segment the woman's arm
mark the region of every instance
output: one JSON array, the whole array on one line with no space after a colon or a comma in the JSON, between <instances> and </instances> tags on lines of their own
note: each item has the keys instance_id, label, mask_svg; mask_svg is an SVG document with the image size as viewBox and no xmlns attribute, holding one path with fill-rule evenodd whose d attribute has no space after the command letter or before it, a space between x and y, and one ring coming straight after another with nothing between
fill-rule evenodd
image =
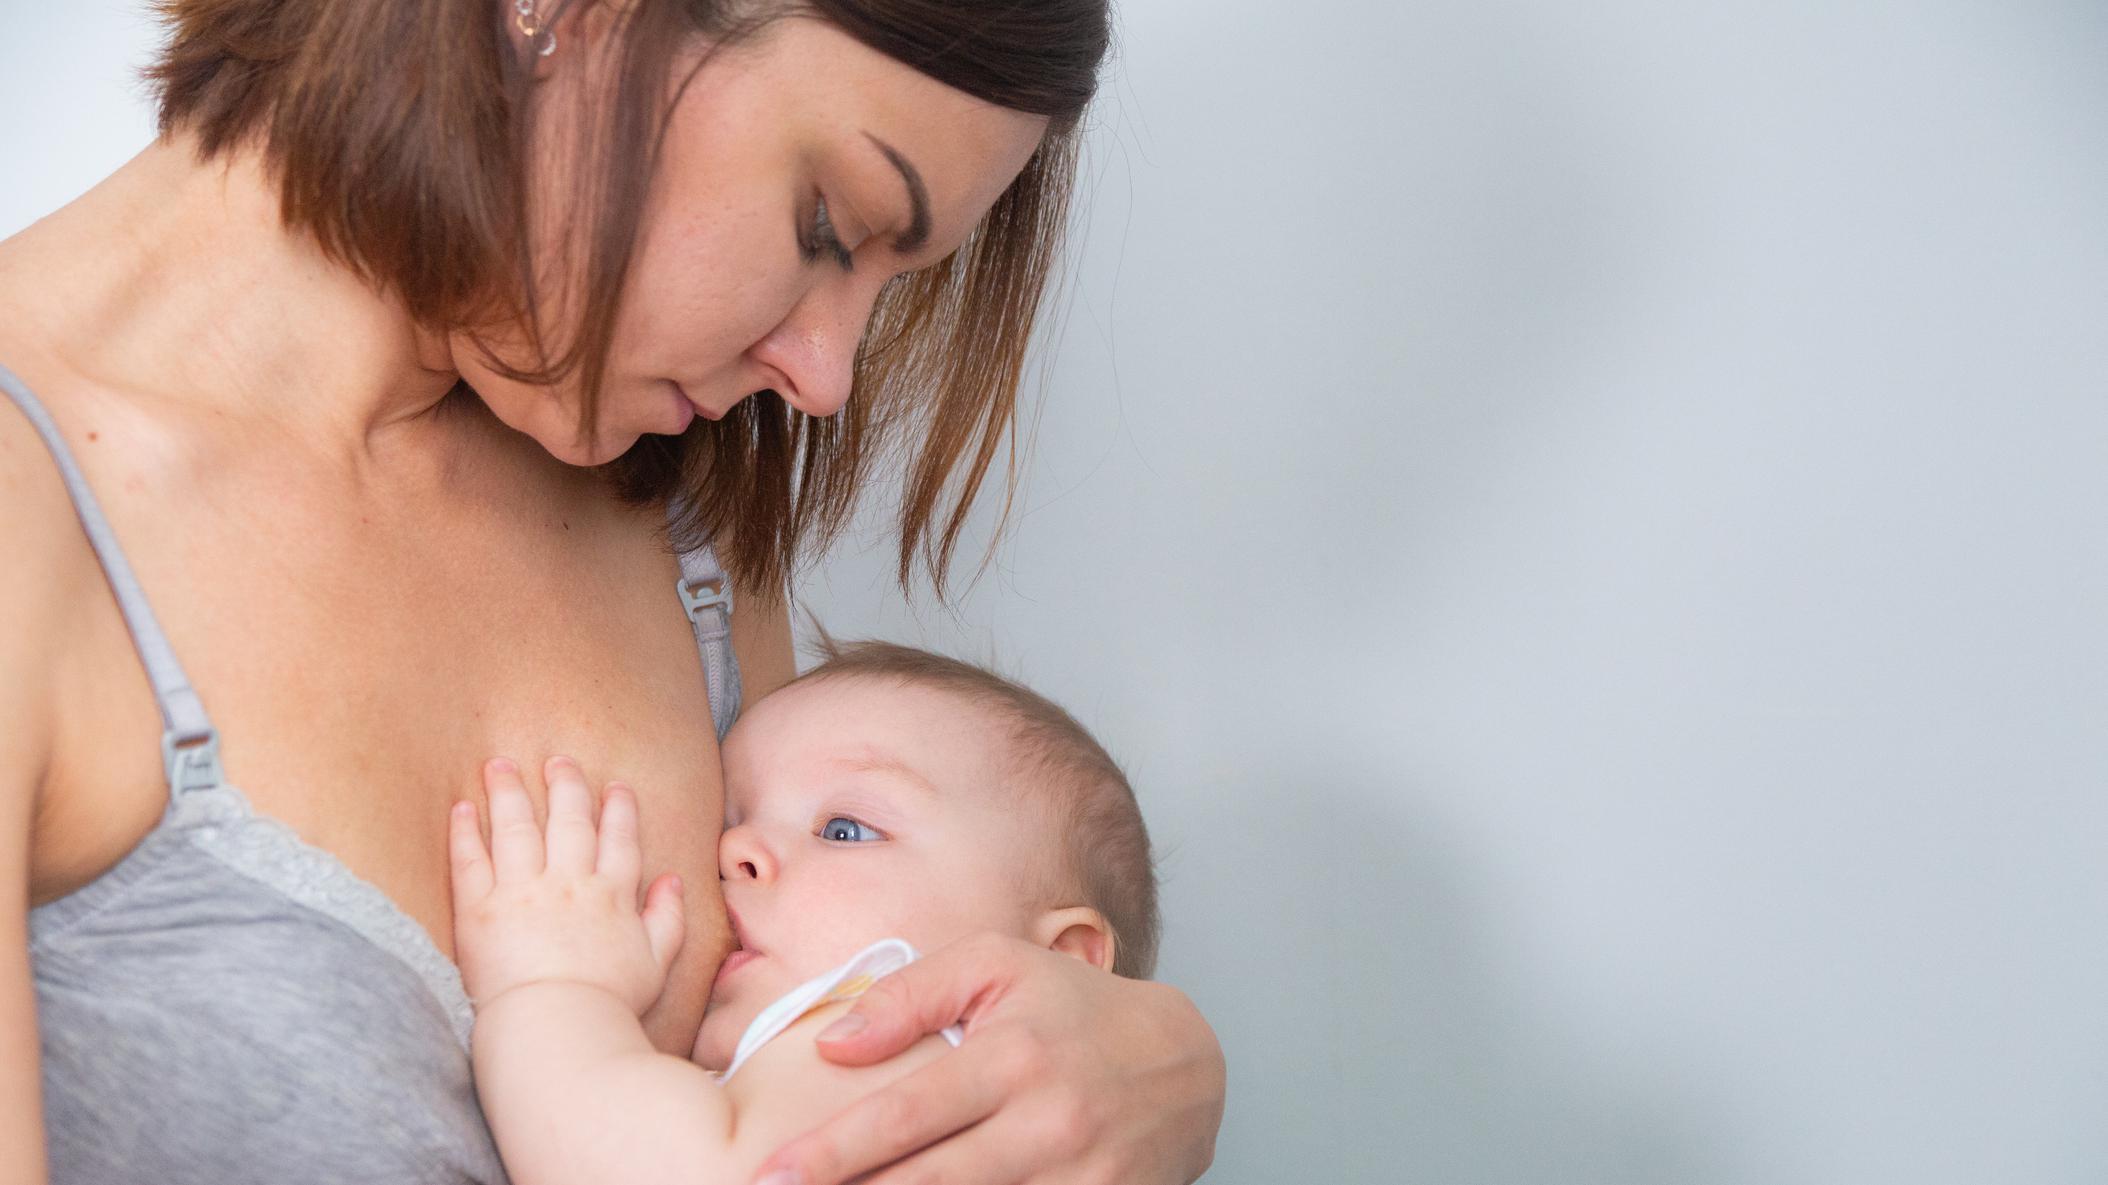
<instances>
[{"instance_id":1,"label":"woman's arm","mask_svg":"<svg viewBox=\"0 0 2108 1185\"><path fill-rule=\"evenodd\" d=\"M764 588L750 589L735 587L734 611L731 616L731 643L740 665L743 702L750 705L787 683L796 676L796 662L787 605L782 590Z\"/></svg>"},{"instance_id":2,"label":"woman's arm","mask_svg":"<svg viewBox=\"0 0 2108 1185\"><path fill-rule=\"evenodd\" d=\"M39 1046L29 952L27 916L31 877L30 840L38 796L51 759L51 683L64 595L67 543L80 550L77 528L61 484L40 441L11 405L0 401L0 551L18 578L0 581L0 1185L40 1185L46 1178L46 1146L42 1120Z\"/></svg>"},{"instance_id":3,"label":"woman's arm","mask_svg":"<svg viewBox=\"0 0 2108 1185\"><path fill-rule=\"evenodd\" d=\"M863 1099L771 1156L756 1177L767 1183L779 1172L802 1185L839 1185L853 1178L874 1185L909 1181L961 1185L988 1183L1167 1185L1194 1181L1209 1165L1222 1115L1226 1071L1217 1038L1186 996L1166 985L1123 979L1018 940L985 935L952 944L880 981L819 1047L828 1059L847 1065L871 1064L956 1021L967 1027L963 1046L894 1085Z\"/></svg>"},{"instance_id":4,"label":"woman's arm","mask_svg":"<svg viewBox=\"0 0 2108 1185\"><path fill-rule=\"evenodd\" d=\"M0 719L9 723L0 729L0 1184L38 1185L45 1180L45 1142L42 1124L38 1039L28 945L27 925L30 823L42 762L34 747L50 733L37 725L33 706L21 690L32 681L23 677L21 632L10 612L12 596L0 591L0 621L6 621L7 638L0 638Z\"/></svg>"}]
</instances>

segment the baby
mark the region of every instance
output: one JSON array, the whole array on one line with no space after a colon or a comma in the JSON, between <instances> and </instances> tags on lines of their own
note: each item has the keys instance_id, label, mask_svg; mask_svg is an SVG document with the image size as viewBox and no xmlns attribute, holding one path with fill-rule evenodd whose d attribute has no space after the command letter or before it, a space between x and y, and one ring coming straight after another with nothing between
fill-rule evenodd
<instances>
[{"instance_id":1,"label":"baby","mask_svg":"<svg viewBox=\"0 0 2108 1185\"><path fill-rule=\"evenodd\" d=\"M822 1060L812 1038L874 979L926 950L983 930L1016 936L1122 975L1145 978L1153 968L1158 925L1149 841L1130 787L1103 749L1056 704L973 666L886 643L840 647L820 666L747 710L722 745L726 826L718 851L722 891L739 947L721 965L691 1060L657 1053L638 1020L658 996L683 933L675 878L656 880L638 908L637 807L627 788L609 785L595 821L591 791L571 762L549 763L547 828L539 827L516 768L496 760L485 771L493 833L486 849L473 804L457 804L451 819L457 959L477 1013L472 1047L479 1096L515 1185L581 1185L588 1182L746 1182L774 1149L833 1112L943 1055L947 1045L932 1037L881 1065L851 1069Z\"/></svg>"}]
</instances>

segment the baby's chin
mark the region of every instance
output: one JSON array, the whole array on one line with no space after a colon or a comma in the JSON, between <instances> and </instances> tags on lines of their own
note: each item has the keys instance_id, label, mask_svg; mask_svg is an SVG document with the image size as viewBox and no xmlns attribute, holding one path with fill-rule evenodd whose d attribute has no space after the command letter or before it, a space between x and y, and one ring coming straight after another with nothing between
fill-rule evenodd
<instances>
[{"instance_id":1,"label":"baby's chin","mask_svg":"<svg viewBox=\"0 0 2108 1185\"><path fill-rule=\"evenodd\" d=\"M856 945L810 969L787 967L774 956L766 955L738 970L714 987L690 1060L710 1070L722 1072L731 1062L743 1034L764 1009L814 977L834 970L863 947Z\"/></svg>"},{"instance_id":2,"label":"baby's chin","mask_svg":"<svg viewBox=\"0 0 2108 1185\"><path fill-rule=\"evenodd\" d=\"M749 980L730 990L719 988L709 1000L690 1059L697 1064L720 1073L729 1065L746 1030L766 1007L804 980L798 979L778 984L776 976L768 974L769 968L753 967L748 972Z\"/></svg>"},{"instance_id":3,"label":"baby's chin","mask_svg":"<svg viewBox=\"0 0 2108 1185\"><path fill-rule=\"evenodd\" d=\"M712 1071L721 1073L730 1063L746 1024L735 1024L734 1008L724 1007L707 1010L691 1054L691 1060L696 1064ZM749 1015L745 1023L752 1023Z\"/></svg>"}]
</instances>

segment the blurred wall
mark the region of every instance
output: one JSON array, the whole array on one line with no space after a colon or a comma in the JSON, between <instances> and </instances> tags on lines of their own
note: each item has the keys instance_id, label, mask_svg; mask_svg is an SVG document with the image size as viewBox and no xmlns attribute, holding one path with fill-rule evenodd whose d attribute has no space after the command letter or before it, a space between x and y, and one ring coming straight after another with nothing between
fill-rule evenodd
<instances>
[{"instance_id":1,"label":"blurred wall","mask_svg":"<svg viewBox=\"0 0 2108 1185\"><path fill-rule=\"evenodd\" d=\"M2094 3L1414 3L1153 0L1124 5L1119 55L1094 121L1082 237L1045 343L1043 402L1007 542L952 610L894 592L879 513L802 582L803 603L839 635L883 634L1000 662L1072 707L1129 766L1163 852L1168 931L1162 973L1200 1001L1228 1048L1233 1089L1212 1183L2095 1182L2108 1178L2108 881L2108 10ZM5 234L88 186L151 134L132 72L153 38L130 2L20 6L0 53Z\"/></svg>"}]
</instances>

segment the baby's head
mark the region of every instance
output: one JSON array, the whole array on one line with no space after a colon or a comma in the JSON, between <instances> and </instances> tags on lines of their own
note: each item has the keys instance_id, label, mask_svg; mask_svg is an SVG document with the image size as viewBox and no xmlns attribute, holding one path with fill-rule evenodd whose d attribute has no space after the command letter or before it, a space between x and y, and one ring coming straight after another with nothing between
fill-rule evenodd
<instances>
[{"instance_id":1,"label":"baby's head","mask_svg":"<svg viewBox=\"0 0 2108 1185\"><path fill-rule=\"evenodd\" d=\"M1158 928L1155 883L1147 834L1132 791L1106 752L1065 712L1041 696L973 666L905 647L870 642L835 647L825 663L748 709L723 744L726 828L719 850L725 900L741 947L719 973L695 1053L702 1064L724 1066L745 1026L774 999L881 938L900 937L924 952L977 932L1009 934L1133 978L1153 970Z\"/></svg>"}]
</instances>

